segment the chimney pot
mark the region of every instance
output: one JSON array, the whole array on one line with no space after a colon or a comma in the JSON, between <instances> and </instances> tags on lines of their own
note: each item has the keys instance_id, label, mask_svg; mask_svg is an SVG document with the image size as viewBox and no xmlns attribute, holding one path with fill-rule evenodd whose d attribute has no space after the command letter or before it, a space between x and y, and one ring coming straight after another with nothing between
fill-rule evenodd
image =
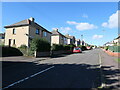
<instances>
[{"instance_id":1,"label":"chimney pot","mask_svg":"<svg viewBox=\"0 0 120 90\"><path fill-rule=\"evenodd\" d=\"M34 22L35 19L32 17L30 17L29 20Z\"/></svg>"}]
</instances>

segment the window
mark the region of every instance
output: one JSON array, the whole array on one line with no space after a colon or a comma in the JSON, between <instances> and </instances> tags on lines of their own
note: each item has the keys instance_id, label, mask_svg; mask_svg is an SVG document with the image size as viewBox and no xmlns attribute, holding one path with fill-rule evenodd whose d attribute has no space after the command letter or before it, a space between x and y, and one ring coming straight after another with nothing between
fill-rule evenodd
<instances>
[{"instance_id":1,"label":"window","mask_svg":"<svg viewBox=\"0 0 120 90\"><path fill-rule=\"evenodd\" d=\"M36 29L36 34L40 34L40 30L38 29Z\"/></svg>"},{"instance_id":2,"label":"window","mask_svg":"<svg viewBox=\"0 0 120 90\"><path fill-rule=\"evenodd\" d=\"M15 45L15 38L13 41L13 45Z\"/></svg>"},{"instance_id":3,"label":"window","mask_svg":"<svg viewBox=\"0 0 120 90\"><path fill-rule=\"evenodd\" d=\"M1 36L0 39L4 39L5 38Z\"/></svg>"},{"instance_id":4,"label":"window","mask_svg":"<svg viewBox=\"0 0 120 90\"><path fill-rule=\"evenodd\" d=\"M13 34L16 34L16 30L14 28L13 30Z\"/></svg>"},{"instance_id":5,"label":"window","mask_svg":"<svg viewBox=\"0 0 120 90\"><path fill-rule=\"evenodd\" d=\"M43 34L45 38L47 36L47 32L44 31Z\"/></svg>"}]
</instances>

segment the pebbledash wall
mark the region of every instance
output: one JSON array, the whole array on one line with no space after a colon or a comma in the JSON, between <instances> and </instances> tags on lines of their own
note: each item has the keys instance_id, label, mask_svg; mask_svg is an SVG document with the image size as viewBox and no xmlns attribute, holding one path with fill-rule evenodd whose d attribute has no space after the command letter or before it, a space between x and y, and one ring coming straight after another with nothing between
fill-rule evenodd
<instances>
[{"instance_id":1,"label":"pebbledash wall","mask_svg":"<svg viewBox=\"0 0 120 90\"><path fill-rule=\"evenodd\" d=\"M10 26L4 28L6 28L5 41L5 45L19 47L24 44L29 47L31 40L31 39L35 37L44 38L50 43L51 43L51 32L48 31L44 28L39 25L35 22L34 21L34 18L32 18L33 20L29 19L26 19L27 22L30 22L26 25L22 25L26 22L25 21L26 20L20 21L23 22L23 21L25 22L23 24L16 26L17 25L13 24L15 26ZM38 29L39 30L39 34L36 34L36 30ZM13 30L15 30L15 33L13 33Z\"/></svg>"},{"instance_id":2,"label":"pebbledash wall","mask_svg":"<svg viewBox=\"0 0 120 90\"><path fill-rule=\"evenodd\" d=\"M11 43L10 46L13 46L14 45L13 41L14 42L15 39L15 43L16 47L18 47L22 45L23 44L25 44L27 47L28 45L29 36L28 38L25 34L29 34L29 26L21 26L21 27L7 28L6 27L5 41L5 45L9 45L9 39L11 39ZM16 31L15 35L14 33L13 35L13 29L17 30Z\"/></svg>"}]
</instances>

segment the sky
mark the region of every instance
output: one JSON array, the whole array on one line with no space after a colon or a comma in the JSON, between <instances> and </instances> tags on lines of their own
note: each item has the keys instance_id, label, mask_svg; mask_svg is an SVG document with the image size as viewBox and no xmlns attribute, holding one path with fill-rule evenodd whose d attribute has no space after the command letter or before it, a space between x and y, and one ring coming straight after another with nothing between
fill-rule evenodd
<instances>
[{"instance_id":1,"label":"sky","mask_svg":"<svg viewBox=\"0 0 120 90\"><path fill-rule=\"evenodd\" d=\"M118 36L118 3L116 2L3 2L2 5L2 28L1 32L5 32L4 26L13 24L20 21L27 19L31 17L34 17L36 22L40 25L47 29L47 30L51 31L55 28L58 28L59 32L60 32L65 35L65 34L69 34L75 36L77 40L78 39L82 39L81 35L83 35L83 39L86 43L96 45L102 45L106 43L107 42L111 41Z\"/></svg>"}]
</instances>

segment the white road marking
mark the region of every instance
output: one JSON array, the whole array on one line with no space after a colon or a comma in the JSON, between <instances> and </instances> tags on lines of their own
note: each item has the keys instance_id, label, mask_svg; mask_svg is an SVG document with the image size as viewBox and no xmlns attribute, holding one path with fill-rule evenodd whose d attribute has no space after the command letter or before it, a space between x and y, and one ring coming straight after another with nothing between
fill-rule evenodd
<instances>
[{"instance_id":1,"label":"white road marking","mask_svg":"<svg viewBox=\"0 0 120 90\"><path fill-rule=\"evenodd\" d=\"M15 82L3 88L4 89L8 88L15 85L16 84L20 83L31 78L36 76L37 75L49 70L55 67L56 66L52 66L48 68L39 72L25 78Z\"/></svg>"},{"instance_id":2,"label":"white road marking","mask_svg":"<svg viewBox=\"0 0 120 90\"><path fill-rule=\"evenodd\" d=\"M102 88L106 86L105 81L103 77L102 64L102 60L100 52L99 53L99 59L100 67L101 79L102 84L101 85Z\"/></svg>"}]
</instances>

